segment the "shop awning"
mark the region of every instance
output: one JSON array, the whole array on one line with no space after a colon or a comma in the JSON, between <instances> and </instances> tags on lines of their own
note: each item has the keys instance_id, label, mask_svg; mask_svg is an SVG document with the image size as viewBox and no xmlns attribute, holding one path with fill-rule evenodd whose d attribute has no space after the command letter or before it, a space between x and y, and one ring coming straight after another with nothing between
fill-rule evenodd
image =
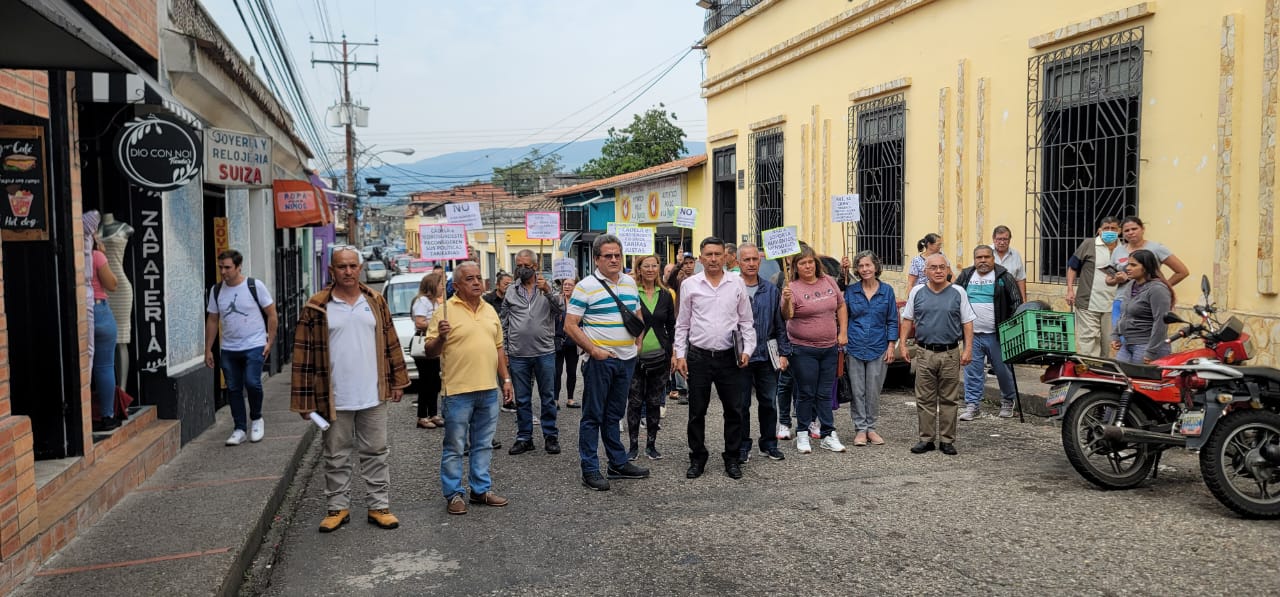
<instances>
[{"instance_id":1,"label":"shop awning","mask_svg":"<svg viewBox=\"0 0 1280 597\"><path fill-rule=\"evenodd\" d=\"M141 70L82 15L65 0L17 0L0 2L0 23L4 23L4 34L0 36L0 68L46 70L88 70L122 72L136 72Z\"/></svg>"},{"instance_id":2,"label":"shop awning","mask_svg":"<svg viewBox=\"0 0 1280 597\"><path fill-rule=\"evenodd\" d=\"M76 100L81 103L134 103L161 107L164 111L178 118L195 130L202 130L203 126L199 118L186 109L167 89L147 73L139 69L138 73L76 71Z\"/></svg>"},{"instance_id":3,"label":"shop awning","mask_svg":"<svg viewBox=\"0 0 1280 597\"><path fill-rule=\"evenodd\" d=\"M580 236L582 232L567 232L562 235L562 237L559 250L563 253L568 253L574 243Z\"/></svg>"}]
</instances>

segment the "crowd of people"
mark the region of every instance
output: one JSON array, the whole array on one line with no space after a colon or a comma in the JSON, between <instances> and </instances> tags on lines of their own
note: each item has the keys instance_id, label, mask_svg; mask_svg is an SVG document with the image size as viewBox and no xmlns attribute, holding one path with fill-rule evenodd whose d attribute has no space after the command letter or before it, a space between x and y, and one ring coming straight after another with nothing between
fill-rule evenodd
<instances>
[{"instance_id":1,"label":"crowd of people","mask_svg":"<svg viewBox=\"0 0 1280 597\"><path fill-rule=\"evenodd\" d=\"M635 256L628 270L619 238L601 234L592 244L593 269L582 279L545 280L532 250L516 254L514 272L498 277L491 293L474 260L425 276L410 311L422 345L414 356L419 373L417 427L444 430L439 479L448 514L464 515L471 506L503 507L509 500L494 492L490 469L501 408L516 412L513 456L537 450L560 454L559 407L581 408L576 445L583 487L604 492L614 481L649 477L639 458L662 459L658 436L669 398L689 406L686 434L689 480L703 476L710 457L705 434L713 387L721 405L724 474L739 480L755 449L773 461L785 460L784 442L793 442L795 453L845 452L834 415L843 385L848 395L854 447L885 445L877 426L879 400L889 366L902 359L914 370L918 437L910 452L956 454L957 423L979 418L987 374L995 374L1001 392L999 418L1013 417L1016 392L1012 370L1002 359L998 325L1014 316L1026 297L1026 268L1006 226L998 226L990 244L974 248L971 266L954 271L936 233L922 238L908 272L908 295L900 304L876 253L864 250L829 267L808 244L787 259L779 280L762 277L763 252L751 242L736 246L711 236L664 269L659 255ZM352 460L357 457L369 495L368 522L387 529L400 524L389 508L385 403L399 401L410 385L402 351L383 296L359 282L360 253L341 246L332 255L332 284L309 299L298 322L293 351L292 410L322 425L326 512L319 529L327 533L348 522ZM1078 352L1147 363L1168 353L1163 318L1176 301L1172 287L1187 276L1186 267L1164 245L1144 239L1141 219L1105 217L1096 236L1082 243L1067 263L1067 302L1076 313ZM208 346L222 332L221 368L227 376L236 428L227 445L262 439L261 390L249 380L270 347L274 315L269 293L241 275L238 252L218 255L223 281L210 293ZM581 402L574 394L581 371ZM752 435L753 406L758 437ZM239 308L251 300L259 309Z\"/></svg>"}]
</instances>

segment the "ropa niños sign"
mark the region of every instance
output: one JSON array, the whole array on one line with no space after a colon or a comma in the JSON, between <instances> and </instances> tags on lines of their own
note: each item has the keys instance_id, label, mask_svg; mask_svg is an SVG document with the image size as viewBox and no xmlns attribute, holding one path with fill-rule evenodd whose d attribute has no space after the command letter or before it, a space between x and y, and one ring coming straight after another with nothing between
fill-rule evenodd
<instances>
[{"instance_id":1,"label":"ropa ni\u00f1os sign","mask_svg":"<svg viewBox=\"0 0 1280 597\"><path fill-rule=\"evenodd\" d=\"M164 114L153 114L139 117L124 125L115 140L115 155L117 166L136 185L155 191L168 191L182 187L197 179L200 173L203 154L200 136L183 123Z\"/></svg>"},{"instance_id":2,"label":"ropa ni\u00f1os sign","mask_svg":"<svg viewBox=\"0 0 1280 597\"><path fill-rule=\"evenodd\" d=\"M272 143L270 138L227 130L210 128L205 130L204 142L205 148L205 182L212 184L233 187L272 187L273 179L271 165Z\"/></svg>"}]
</instances>

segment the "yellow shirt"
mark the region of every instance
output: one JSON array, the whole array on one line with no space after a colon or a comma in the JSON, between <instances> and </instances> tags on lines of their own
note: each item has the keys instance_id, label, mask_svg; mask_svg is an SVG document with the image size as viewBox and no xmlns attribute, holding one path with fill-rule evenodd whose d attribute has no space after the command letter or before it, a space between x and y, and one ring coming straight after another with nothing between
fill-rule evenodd
<instances>
[{"instance_id":1,"label":"yellow shirt","mask_svg":"<svg viewBox=\"0 0 1280 597\"><path fill-rule=\"evenodd\" d=\"M427 337L428 343L439 336L439 321L447 319L452 328L444 344L441 360L443 384L442 390L445 395L457 395L470 392L498 389L497 378L498 350L503 347L503 332L497 313L486 301L480 300L478 310L474 311L462 300L456 296L447 301L444 307L435 311L430 322Z\"/></svg>"}]
</instances>

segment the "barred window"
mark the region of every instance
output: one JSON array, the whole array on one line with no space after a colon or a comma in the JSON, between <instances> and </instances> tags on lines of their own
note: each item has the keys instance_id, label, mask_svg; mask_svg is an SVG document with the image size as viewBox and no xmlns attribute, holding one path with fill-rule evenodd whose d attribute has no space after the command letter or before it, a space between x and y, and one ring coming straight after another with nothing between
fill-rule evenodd
<instances>
[{"instance_id":1,"label":"barred window","mask_svg":"<svg viewBox=\"0 0 1280 597\"><path fill-rule=\"evenodd\" d=\"M753 175L751 200L753 204L751 229L756 242L760 242L759 232L783 226L783 134L781 128L774 128L751 134L749 141L749 149L752 153L749 160Z\"/></svg>"},{"instance_id":2,"label":"barred window","mask_svg":"<svg viewBox=\"0 0 1280 597\"><path fill-rule=\"evenodd\" d=\"M849 110L849 153L848 184L849 192L860 194L861 221L848 227L851 243L858 251L871 250L878 255L886 269L902 270L905 252L903 244L905 181L904 167L905 115L905 99L901 93L854 105Z\"/></svg>"}]
</instances>

